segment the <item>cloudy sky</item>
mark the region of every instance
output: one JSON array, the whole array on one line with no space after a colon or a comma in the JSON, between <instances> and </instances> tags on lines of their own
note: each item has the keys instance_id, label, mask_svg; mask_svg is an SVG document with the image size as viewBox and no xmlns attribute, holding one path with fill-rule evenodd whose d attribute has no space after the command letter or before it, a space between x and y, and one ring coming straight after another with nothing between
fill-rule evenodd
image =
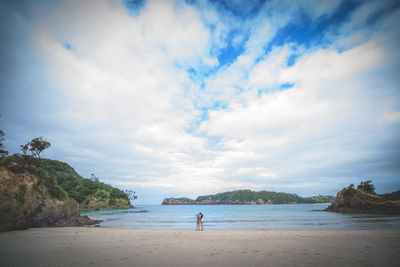
<instances>
[{"instance_id":1,"label":"cloudy sky","mask_svg":"<svg viewBox=\"0 0 400 267\"><path fill-rule=\"evenodd\" d=\"M93 172L103 181L119 187L134 189L138 194L137 204L150 203L159 204L165 196L195 196L239 189L283 191L301 195L334 194L344 186L371 178L380 193L400 190L400 6L398 1L280 1L143 1L139 0L119 1L0 1L0 115L0 127L6 134L6 146L11 153L17 153L19 145L41 135L53 144L46 153L47 157L67 162L86 178Z\"/></svg>"}]
</instances>

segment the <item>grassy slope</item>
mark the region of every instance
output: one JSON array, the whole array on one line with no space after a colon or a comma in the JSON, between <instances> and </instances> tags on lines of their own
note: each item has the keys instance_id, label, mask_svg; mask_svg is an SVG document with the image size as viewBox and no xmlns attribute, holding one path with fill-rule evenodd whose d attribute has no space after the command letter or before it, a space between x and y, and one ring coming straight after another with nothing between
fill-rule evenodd
<instances>
[{"instance_id":1,"label":"grassy slope","mask_svg":"<svg viewBox=\"0 0 400 267\"><path fill-rule=\"evenodd\" d=\"M48 173L51 176L55 177L57 184L65 190L70 197L78 201L81 209L99 208L100 207L106 208L121 207L130 205L129 199L126 193L121 190L100 182L93 181L89 179L81 177L73 168L66 163L54 160L47 159L43 159L41 166L41 169Z\"/></svg>"}]
</instances>

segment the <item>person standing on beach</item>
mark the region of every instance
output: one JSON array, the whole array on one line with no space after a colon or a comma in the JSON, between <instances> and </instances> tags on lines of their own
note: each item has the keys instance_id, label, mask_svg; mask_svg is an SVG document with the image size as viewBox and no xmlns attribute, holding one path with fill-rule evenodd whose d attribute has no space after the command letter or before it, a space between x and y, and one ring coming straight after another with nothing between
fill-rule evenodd
<instances>
[{"instance_id":1,"label":"person standing on beach","mask_svg":"<svg viewBox=\"0 0 400 267\"><path fill-rule=\"evenodd\" d=\"M196 231L199 231L200 229L200 214L196 214L196 221L197 219L196 224Z\"/></svg>"},{"instance_id":2,"label":"person standing on beach","mask_svg":"<svg viewBox=\"0 0 400 267\"><path fill-rule=\"evenodd\" d=\"M203 231L204 230L203 225L204 221L203 217L204 217L202 213L200 212L199 214L201 227L201 231Z\"/></svg>"}]
</instances>

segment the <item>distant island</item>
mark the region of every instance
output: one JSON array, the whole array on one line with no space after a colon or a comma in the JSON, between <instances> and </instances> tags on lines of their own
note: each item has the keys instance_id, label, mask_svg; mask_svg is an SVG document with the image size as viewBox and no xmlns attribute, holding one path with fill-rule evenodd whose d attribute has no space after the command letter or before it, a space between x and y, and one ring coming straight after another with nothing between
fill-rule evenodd
<instances>
[{"instance_id":1,"label":"distant island","mask_svg":"<svg viewBox=\"0 0 400 267\"><path fill-rule=\"evenodd\" d=\"M236 205L252 205L275 204L289 204L312 203L329 203L335 200L335 196L324 196L320 195L311 197L301 197L296 194L285 193L281 192L265 191L238 190L210 195L198 196L195 200L186 197L178 198L167 198L163 200L162 205Z\"/></svg>"}]
</instances>

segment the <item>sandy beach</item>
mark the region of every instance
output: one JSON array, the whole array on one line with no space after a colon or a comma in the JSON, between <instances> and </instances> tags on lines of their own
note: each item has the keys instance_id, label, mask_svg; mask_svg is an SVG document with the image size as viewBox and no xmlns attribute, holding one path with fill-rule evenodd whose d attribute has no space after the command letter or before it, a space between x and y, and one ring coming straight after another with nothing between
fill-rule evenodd
<instances>
[{"instance_id":1,"label":"sandy beach","mask_svg":"<svg viewBox=\"0 0 400 267\"><path fill-rule=\"evenodd\" d=\"M332 231L304 230L218 230L199 232L188 230L115 229L111 228L75 227L77 228L46 228L0 233L0 257L2 266L158 266L354 266L397 266L400 261L400 230L336 230Z\"/></svg>"}]
</instances>

